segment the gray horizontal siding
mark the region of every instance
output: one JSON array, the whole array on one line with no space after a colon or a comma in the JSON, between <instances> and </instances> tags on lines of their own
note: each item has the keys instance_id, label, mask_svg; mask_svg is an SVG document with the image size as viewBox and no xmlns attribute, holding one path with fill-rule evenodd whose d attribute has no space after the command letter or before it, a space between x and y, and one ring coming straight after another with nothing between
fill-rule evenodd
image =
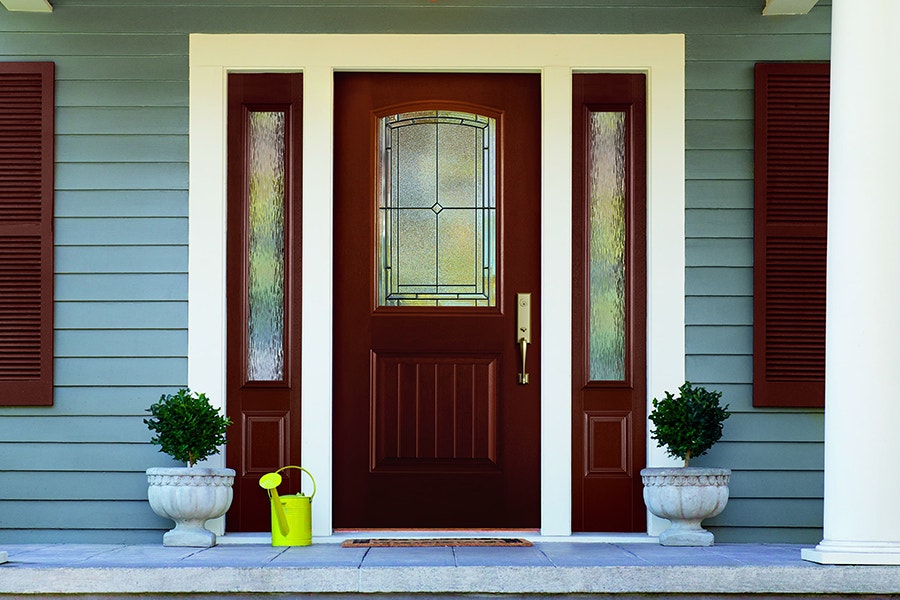
<instances>
[{"instance_id":1,"label":"gray horizontal siding","mask_svg":"<svg viewBox=\"0 0 900 600\"><path fill-rule=\"evenodd\" d=\"M53 408L0 408L0 489L36 489L37 498L5 493L0 504L0 539L7 541L157 541L169 523L154 516L145 503L143 470L168 460L150 445L142 420L145 408L163 393L186 383L187 326L188 32L308 33L686 33L686 78L686 342L688 378L722 390L736 414L726 423L725 437L704 460L734 468L733 502L713 528L719 540L815 541L821 534L814 514L821 511L822 411L753 410L749 374L752 364L752 63L761 60L822 60L829 55L830 1L822 0L807 17L761 18L760 4L741 0L642 0L601 4L593 0L514 0L426 3L416 0L335 3L330 0L271 0L263 5L242 0L158 0L149 4L115 0L57 1L52 16L3 12L0 21L0 60L53 60L57 66L56 279L56 388Z\"/></svg>"},{"instance_id":2,"label":"gray horizontal siding","mask_svg":"<svg viewBox=\"0 0 900 600\"><path fill-rule=\"evenodd\" d=\"M142 472L152 466L184 466L177 465L164 455L158 453L158 448L147 443L133 444L105 441L86 443L0 442L0 467L0 473L13 470L22 465L29 465L27 470L36 472L47 471L79 471L103 473L108 472ZM78 496L73 494L70 500L79 500Z\"/></svg>"},{"instance_id":3,"label":"gray horizontal siding","mask_svg":"<svg viewBox=\"0 0 900 600\"><path fill-rule=\"evenodd\" d=\"M178 163L187 154L188 142L183 136L167 135L86 134L61 135L57 139L57 162L69 165L81 163L140 163L167 164Z\"/></svg>"},{"instance_id":4,"label":"gray horizontal siding","mask_svg":"<svg viewBox=\"0 0 900 600\"><path fill-rule=\"evenodd\" d=\"M119 358L107 357L100 359L94 357L58 358L54 359L55 381L56 386L126 386L130 385L143 386L158 386L177 387L187 380L187 363L183 349L172 349L181 352L181 357L176 358L142 357Z\"/></svg>"},{"instance_id":5,"label":"gray horizontal siding","mask_svg":"<svg viewBox=\"0 0 900 600\"><path fill-rule=\"evenodd\" d=\"M109 386L107 387L56 387L54 395L54 405L51 409L44 407L22 407L16 408L0 407L0 417L25 416L46 417L50 415L57 417L112 416L147 417L146 410L151 403L170 391L169 387L153 386Z\"/></svg>"},{"instance_id":6,"label":"gray horizontal siding","mask_svg":"<svg viewBox=\"0 0 900 600\"><path fill-rule=\"evenodd\" d=\"M169 528L172 522L155 515L145 500L116 500L61 500L43 501L39 500L5 501L0 502L0 528L64 529L72 525L72 515L79 515L78 522L79 527L85 529L156 529Z\"/></svg>"},{"instance_id":7,"label":"gray horizontal siding","mask_svg":"<svg viewBox=\"0 0 900 600\"><path fill-rule=\"evenodd\" d=\"M174 350L186 347L187 341L187 332L183 330L134 330L116 329L114 330L57 330L55 338L55 353L58 358L69 357L163 357Z\"/></svg>"},{"instance_id":8,"label":"gray horizontal siding","mask_svg":"<svg viewBox=\"0 0 900 600\"><path fill-rule=\"evenodd\" d=\"M89 301L73 302L63 302L57 301L55 319L56 330L63 329L182 329L187 330L187 304L186 300L166 302L93 302Z\"/></svg>"},{"instance_id":9,"label":"gray horizontal siding","mask_svg":"<svg viewBox=\"0 0 900 600\"><path fill-rule=\"evenodd\" d=\"M0 408L0 490L27 490L28 496L15 491L3 494L0 503L0 540L15 541L159 542L161 530L171 525L148 509L145 468L175 464L150 444L144 410L162 394L187 383L187 250L188 120L187 37L173 27L172 12L151 7L113 11L58 2L50 18L4 12L0 24L0 60L53 60L57 74L55 240L55 385L53 408Z\"/></svg>"},{"instance_id":10,"label":"gray horizontal siding","mask_svg":"<svg viewBox=\"0 0 900 600\"><path fill-rule=\"evenodd\" d=\"M57 163L57 188L63 190L85 190L108 189L118 190L165 189L186 189L188 184L188 172L187 165L180 163L141 163L124 162L103 164L87 163Z\"/></svg>"},{"instance_id":11,"label":"gray horizontal siding","mask_svg":"<svg viewBox=\"0 0 900 600\"><path fill-rule=\"evenodd\" d=\"M162 268L176 269L176 273L187 273L187 250L184 246L114 245L108 246L58 246L55 255L55 269L58 274L117 273L159 273Z\"/></svg>"},{"instance_id":12,"label":"gray horizontal siding","mask_svg":"<svg viewBox=\"0 0 900 600\"><path fill-rule=\"evenodd\" d=\"M57 233L56 234L57 246L80 245L99 245L106 246L129 245L181 244L186 251L187 220L183 217L175 218L116 217L108 218L65 218L56 218Z\"/></svg>"},{"instance_id":13,"label":"gray horizontal siding","mask_svg":"<svg viewBox=\"0 0 900 600\"><path fill-rule=\"evenodd\" d=\"M686 373L689 380L723 391L723 401L729 403L734 415L725 423L723 439L707 454L691 464L732 467L731 501L722 515L708 522L719 541L787 541L809 543L821 540L823 445L824 428L821 410L760 410L752 407L753 205L753 64L759 61L827 60L829 53L830 6L820 3L806 18L777 20L806 26L806 31L743 31L725 22L721 30L686 37L686 275Z\"/></svg>"},{"instance_id":14,"label":"gray horizontal siding","mask_svg":"<svg viewBox=\"0 0 900 600\"><path fill-rule=\"evenodd\" d=\"M158 528L143 530L131 528L113 529L78 529L77 525L66 529L34 529L8 528L3 530L2 537L4 543L11 544L127 544L161 544L163 533Z\"/></svg>"},{"instance_id":15,"label":"gray horizontal siding","mask_svg":"<svg viewBox=\"0 0 900 600\"><path fill-rule=\"evenodd\" d=\"M187 127L188 115L188 108L174 107L120 107L91 106L87 107L61 107L57 109L57 135L86 134L151 134L160 135L183 134Z\"/></svg>"},{"instance_id":16,"label":"gray horizontal siding","mask_svg":"<svg viewBox=\"0 0 900 600\"><path fill-rule=\"evenodd\" d=\"M147 498L147 478L145 473L56 471L32 472L13 472L6 475L5 479L9 484L4 495L5 501L22 501L35 500L42 501L69 500L76 492L80 500L116 500L139 501Z\"/></svg>"},{"instance_id":17,"label":"gray horizontal siding","mask_svg":"<svg viewBox=\"0 0 900 600\"><path fill-rule=\"evenodd\" d=\"M745 527L737 526L721 527L711 526L706 528L713 533L717 543L738 543L750 541L765 543L781 543L815 545L822 540L822 526L808 527L794 527L790 526L772 527Z\"/></svg>"},{"instance_id":18,"label":"gray horizontal siding","mask_svg":"<svg viewBox=\"0 0 900 600\"><path fill-rule=\"evenodd\" d=\"M690 210L711 209L752 210L753 206L753 183L751 178L746 180L687 180L685 184L686 192L686 208Z\"/></svg>"},{"instance_id":19,"label":"gray horizontal siding","mask_svg":"<svg viewBox=\"0 0 900 600\"><path fill-rule=\"evenodd\" d=\"M104 190L57 190L55 196L55 210L57 218L70 217L139 217L178 218L173 221L163 223L163 230L172 231L175 227L181 234L175 239L186 245L184 234L186 226L182 217L187 217L187 204L182 190L118 190L114 191ZM61 244L57 238L57 246Z\"/></svg>"},{"instance_id":20,"label":"gray horizontal siding","mask_svg":"<svg viewBox=\"0 0 900 600\"><path fill-rule=\"evenodd\" d=\"M144 444L148 438L148 430L140 417L72 416L6 416L0 420L0 438L8 443L19 442L25 443L34 442L47 443L51 442L68 443L123 443Z\"/></svg>"},{"instance_id":21,"label":"gray horizontal siding","mask_svg":"<svg viewBox=\"0 0 900 600\"><path fill-rule=\"evenodd\" d=\"M756 498L731 498L721 514L705 522L708 526L719 527L795 527L810 528L822 526L822 520L823 504L821 499L810 499L796 498L784 499L768 498L764 499Z\"/></svg>"},{"instance_id":22,"label":"gray horizontal siding","mask_svg":"<svg viewBox=\"0 0 900 600\"><path fill-rule=\"evenodd\" d=\"M184 299L187 294L187 274L165 274L99 273L97 274L58 274L55 279L55 290L57 301L86 300L129 300L170 301Z\"/></svg>"}]
</instances>

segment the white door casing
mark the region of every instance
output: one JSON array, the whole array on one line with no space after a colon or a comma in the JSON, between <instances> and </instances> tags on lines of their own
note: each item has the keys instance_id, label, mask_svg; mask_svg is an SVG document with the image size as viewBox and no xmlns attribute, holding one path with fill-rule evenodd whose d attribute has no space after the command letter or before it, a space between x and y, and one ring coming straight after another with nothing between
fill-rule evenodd
<instances>
[{"instance_id":1,"label":"white door casing","mask_svg":"<svg viewBox=\"0 0 900 600\"><path fill-rule=\"evenodd\" d=\"M684 36L680 34L652 35L339 35L191 34L190 39L189 156L188 385L207 394L225 409L225 256L227 72L242 71L302 71L304 78L303 115L302 413L301 450L304 466L314 473L319 484L313 524L314 536L331 535L332 375L332 339L332 184L333 72L342 71L539 72L542 77L542 198L541 209L543 362L541 375L541 534L566 535L571 534L571 281L572 119L571 73L575 72L644 72L648 79L647 235L648 241L647 374L648 399L684 381ZM648 437L648 465L657 466L671 463ZM651 519L649 533L657 533L660 523ZM210 460L211 465L225 464L221 455Z\"/></svg>"}]
</instances>

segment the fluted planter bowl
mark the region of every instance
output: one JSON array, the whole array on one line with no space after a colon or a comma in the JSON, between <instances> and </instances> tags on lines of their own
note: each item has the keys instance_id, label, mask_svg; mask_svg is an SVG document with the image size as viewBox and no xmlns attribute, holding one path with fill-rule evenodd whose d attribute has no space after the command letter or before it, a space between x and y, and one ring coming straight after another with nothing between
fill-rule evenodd
<instances>
[{"instance_id":1,"label":"fluted planter bowl","mask_svg":"<svg viewBox=\"0 0 900 600\"><path fill-rule=\"evenodd\" d=\"M672 525L659 535L659 544L669 546L708 546L714 543L714 535L700 526L702 521L720 514L726 506L729 496L728 486L731 473L730 469L694 467L677 468L643 468L641 474L644 487L643 496L646 506L652 514L670 521Z\"/></svg>"},{"instance_id":2,"label":"fluted planter bowl","mask_svg":"<svg viewBox=\"0 0 900 600\"><path fill-rule=\"evenodd\" d=\"M151 468L146 471L148 479L148 497L151 508L159 516L174 520L175 527L163 535L163 546L210 547L216 545L216 535L204 527L206 521L224 515L230 506L233 498L233 484L235 473L234 469L195 467L170 468Z\"/></svg>"}]
</instances>

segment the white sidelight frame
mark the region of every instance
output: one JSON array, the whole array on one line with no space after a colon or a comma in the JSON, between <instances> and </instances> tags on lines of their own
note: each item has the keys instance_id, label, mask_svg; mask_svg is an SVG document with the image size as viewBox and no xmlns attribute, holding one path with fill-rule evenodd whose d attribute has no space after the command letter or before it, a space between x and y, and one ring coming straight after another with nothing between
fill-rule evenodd
<instances>
[{"instance_id":1,"label":"white sidelight frame","mask_svg":"<svg viewBox=\"0 0 900 600\"><path fill-rule=\"evenodd\" d=\"M684 36L680 34L652 35L253 35L190 35L190 131L188 345L189 386L206 391L220 406L224 406L226 350L225 282L227 73L244 71L298 71L303 73L303 115L302 414L301 449L304 466L314 472L319 483L313 535L327 536L332 534L332 396L333 90L334 71L535 72L542 76L541 227L542 368L541 373L541 534L571 535L571 464L572 148L572 72L644 72L648 76L647 211L648 260L647 353L648 399L684 382L684 329L684 148ZM648 437L648 465L672 464ZM650 520L649 533L658 533L659 524ZM224 465L223 456L211 462Z\"/></svg>"}]
</instances>

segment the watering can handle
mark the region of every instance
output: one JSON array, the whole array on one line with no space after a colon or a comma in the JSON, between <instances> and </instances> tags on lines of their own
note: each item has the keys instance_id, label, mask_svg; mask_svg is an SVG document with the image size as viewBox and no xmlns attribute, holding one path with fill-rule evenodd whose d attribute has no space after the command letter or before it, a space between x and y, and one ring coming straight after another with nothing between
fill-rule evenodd
<instances>
[{"instance_id":1,"label":"watering can handle","mask_svg":"<svg viewBox=\"0 0 900 600\"><path fill-rule=\"evenodd\" d=\"M291 469L291 468L300 470L304 472L308 475L312 482L313 486L313 493L309 496L310 500L315 496L316 490L316 484L315 480L310 472L306 469L302 467L289 465L281 468L274 472L279 473L286 469Z\"/></svg>"}]
</instances>

